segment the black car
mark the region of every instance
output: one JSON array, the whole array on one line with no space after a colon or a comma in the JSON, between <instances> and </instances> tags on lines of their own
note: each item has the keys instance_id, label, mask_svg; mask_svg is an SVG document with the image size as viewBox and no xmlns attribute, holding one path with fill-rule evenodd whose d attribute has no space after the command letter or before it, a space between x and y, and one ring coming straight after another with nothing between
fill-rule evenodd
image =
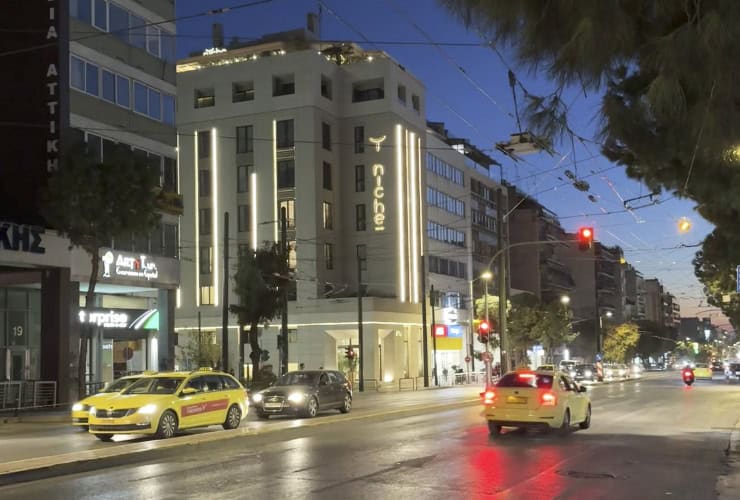
<instances>
[{"instance_id":1,"label":"black car","mask_svg":"<svg viewBox=\"0 0 740 500\"><path fill-rule=\"evenodd\" d=\"M344 414L350 412L352 404L352 389L344 374L338 371L330 370L313 370L309 371L296 371L290 372L277 379L273 385L254 394L252 400L257 416L262 419L266 419L271 415L301 415L307 417L315 417L319 411L326 409L337 409Z\"/></svg>"},{"instance_id":2,"label":"black car","mask_svg":"<svg viewBox=\"0 0 740 500\"><path fill-rule=\"evenodd\" d=\"M724 367L722 362L720 361L713 361L711 364L711 370L714 372L724 372Z\"/></svg>"},{"instance_id":3,"label":"black car","mask_svg":"<svg viewBox=\"0 0 740 500\"><path fill-rule=\"evenodd\" d=\"M735 377L740 378L740 363L730 363L728 368L730 376L734 376Z\"/></svg>"},{"instance_id":4,"label":"black car","mask_svg":"<svg viewBox=\"0 0 740 500\"><path fill-rule=\"evenodd\" d=\"M579 364L575 365L573 369L576 374L572 377L577 381L589 381L594 382L598 380L598 375L597 370L595 365L591 364Z\"/></svg>"}]
</instances>

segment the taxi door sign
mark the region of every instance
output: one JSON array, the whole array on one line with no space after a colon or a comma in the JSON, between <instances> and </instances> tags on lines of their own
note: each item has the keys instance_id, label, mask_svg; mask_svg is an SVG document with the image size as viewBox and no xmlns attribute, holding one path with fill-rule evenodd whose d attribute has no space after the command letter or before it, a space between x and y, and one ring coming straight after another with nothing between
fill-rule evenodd
<instances>
[{"instance_id":1,"label":"taxi door sign","mask_svg":"<svg viewBox=\"0 0 740 500\"><path fill-rule=\"evenodd\" d=\"M212 401L194 404L186 405L181 408L181 413L183 417L190 416L206 412L223 410L227 408L229 401L228 399L222 399L220 400Z\"/></svg>"}]
</instances>

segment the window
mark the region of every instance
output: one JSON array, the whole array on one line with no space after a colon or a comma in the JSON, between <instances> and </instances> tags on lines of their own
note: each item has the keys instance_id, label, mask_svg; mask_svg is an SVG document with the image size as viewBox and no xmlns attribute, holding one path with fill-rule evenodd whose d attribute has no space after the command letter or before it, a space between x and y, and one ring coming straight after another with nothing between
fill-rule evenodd
<instances>
[{"instance_id":1,"label":"window","mask_svg":"<svg viewBox=\"0 0 740 500\"><path fill-rule=\"evenodd\" d=\"M177 168L176 159L168 157L164 157L163 170L163 189L168 192L178 192L177 183L178 185L177 176Z\"/></svg>"},{"instance_id":2,"label":"window","mask_svg":"<svg viewBox=\"0 0 740 500\"><path fill-rule=\"evenodd\" d=\"M420 97L416 95L412 95L412 106L413 108L417 113L420 112Z\"/></svg>"},{"instance_id":3,"label":"window","mask_svg":"<svg viewBox=\"0 0 740 500\"><path fill-rule=\"evenodd\" d=\"M360 270L367 270L367 245L363 244L357 244L356 247L356 251L357 257L360 261Z\"/></svg>"},{"instance_id":4,"label":"window","mask_svg":"<svg viewBox=\"0 0 740 500\"><path fill-rule=\"evenodd\" d=\"M175 125L175 97L170 94L163 94L162 109L162 121L167 124L171 125Z\"/></svg>"},{"instance_id":5,"label":"window","mask_svg":"<svg viewBox=\"0 0 740 500\"><path fill-rule=\"evenodd\" d=\"M104 31L108 31L108 3L104 0L94 0L94 26Z\"/></svg>"},{"instance_id":6,"label":"window","mask_svg":"<svg viewBox=\"0 0 740 500\"><path fill-rule=\"evenodd\" d=\"M148 90L146 86L138 81L134 81L134 110L139 113L146 115L148 110Z\"/></svg>"},{"instance_id":7,"label":"window","mask_svg":"<svg viewBox=\"0 0 740 500\"><path fill-rule=\"evenodd\" d=\"M380 100L384 99L384 82L382 78L360 82L353 83L352 98L352 102L364 102L374 100Z\"/></svg>"},{"instance_id":8,"label":"window","mask_svg":"<svg viewBox=\"0 0 740 500\"><path fill-rule=\"evenodd\" d=\"M96 96L100 95L99 94L99 70L98 66L86 62L85 77L85 91L89 94Z\"/></svg>"},{"instance_id":9,"label":"window","mask_svg":"<svg viewBox=\"0 0 740 500\"><path fill-rule=\"evenodd\" d=\"M116 78L114 74L106 70L102 70L102 98L110 102L115 103Z\"/></svg>"},{"instance_id":10,"label":"window","mask_svg":"<svg viewBox=\"0 0 740 500\"><path fill-rule=\"evenodd\" d=\"M405 104L406 102L406 87L403 85L399 84L397 92L399 101Z\"/></svg>"},{"instance_id":11,"label":"window","mask_svg":"<svg viewBox=\"0 0 740 500\"><path fill-rule=\"evenodd\" d=\"M207 235L211 233L211 208L201 208L199 211L199 233L202 235Z\"/></svg>"},{"instance_id":12,"label":"window","mask_svg":"<svg viewBox=\"0 0 740 500\"><path fill-rule=\"evenodd\" d=\"M152 118L157 120L161 120L161 94L160 92L150 88L148 88L148 116Z\"/></svg>"},{"instance_id":13,"label":"window","mask_svg":"<svg viewBox=\"0 0 740 500\"><path fill-rule=\"evenodd\" d=\"M194 107L197 108L211 107L215 105L215 93L214 88L202 88L194 90Z\"/></svg>"},{"instance_id":14,"label":"window","mask_svg":"<svg viewBox=\"0 0 740 500\"><path fill-rule=\"evenodd\" d=\"M199 131L197 136L198 142L197 149L198 147L198 158L210 158L210 147L211 143L210 138L210 131Z\"/></svg>"},{"instance_id":15,"label":"window","mask_svg":"<svg viewBox=\"0 0 740 500\"><path fill-rule=\"evenodd\" d=\"M293 120L282 120L276 122L276 136L277 148L290 148L294 147L294 124Z\"/></svg>"},{"instance_id":16,"label":"window","mask_svg":"<svg viewBox=\"0 0 740 500\"><path fill-rule=\"evenodd\" d=\"M238 165L237 168L237 193L247 193L249 189L249 173L250 165Z\"/></svg>"},{"instance_id":17,"label":"window","mask_svg":"<svg viewBox=\"0 0 740 500\"><path fill-rule=\"evenodd\" d=\"M113 3L109 4L109 31L117 38L128 44L129 42L129 13L124 9Z\"/></svg>"},{"instance_id":18,"label":"window","mask_svg":"<svg viewBox=\"0 0 740 500\"><path fill-rule=\"evenodd\" d=\"M278 173L278 188L295 188L295 171L294 160L282 160L278 161L277 165Z\"/></svg>"},{"instance_id":19,"label":"window","mask_svg":"<svg viewBox=\"0 0 740 500\"><path fill-rule=\"evenodd\" d=\"M250 101L254 100L254 85L253 81L245 81L243 82L234 82L232 85L232 102L241 102Z\"/></svg>"},{"instance_id":20,"label":"window","mask_svg":"<svg viewBox=\"0 0 740 500\"><path fill-rule=\"evenodd\" d=\"M198 176L198 192L200 197L206 197L210 196L211 192L211 176L209 170L199 169Z\"/></svg>"},{"instance_id":21,"label":"window","mask_svg":"<svg viewBox=\"0 0 740 500\"><path fill-rule=\"evenodd\" d=\"M71 55L70 83L71 86L76 89L85 92L85 62L81 59Z\"/></svg>"},{"instance_id":22,"label":"window","mask_svg":"<svg viewBox=\"0 0 740 500\"><path fill-rule=\"evenodd\" d=\"M354 129L354 153L359 154L364 153L365 147L364 126L355 126Z\"/></svg>"},{"instance_id":23,"label":"window","mask_svg":"<svg viewBox=\"0 0 740 500\"><path fill-rule=\"evenodd\" d=\"M365 192L365 165L355 165L355 192Z\"/></svg>"},{"instance_id":24,"label":"window","mask_svg":"<svg viewBox=\"0 0 740 500\"><path fill-rule=\"evenodd\" d=\"M130 81L128 78L118 75L116 77L116 103L121 106L125 108L130 109Z\"/></svg>"},{"instance_id":25,"label":"window","mask_svg":"<svg viewBox=\"0 0 740 500\"><path fill-rule=\"evenodd\" d=\"M366 231L366 204L355 204L356 220L356 231Z\"/></svg>"},{"instance_id":26,"label":"window","mask_svg":"<svg viewBox=\"0 0 740 500\"><path fill-rule=\"evenodd\" d=\"M332 171L331 164L327 162L323 162L323 188L327 190L332 190Z\"/></svg>"},{"instance_id":27,"label":"window","mask_svg":"<svg viewBox=\"0 0 740 500\"><path fill-rule=\"evenodd\" d=\"M330 100L332 99L332 82L330 78L322 74L321 77L321 95L326 98Z\"/></svg>"},{"instance_id":28,"label":"window","mask_svg":"<svg viewBox=\"0 0 740 500\"><path fill-rule=\"evenodd\" d=\"M324 252L325 266L327 270L333 270L333 244L329 243L324 243Z\"/></svg>"},{"instance_id":29,"label":"window","mask_svg":"<svg viewBox=\"0 0 740 500\"><path fill-rule=\"evenodd\" d=\"M277 96L290 95L295 93L295 85L294 74L278 76L273 77L273 96Z\"/></svg>"},{"instance_id":30,"label":"window","mask_svg":"<svg viewBox=\"0 0 740 500\"><path fill-rule=\"evenodd\" d=\"M146 30L146 21L140 17L130 14L129 23L130 28L129 33L130 43L134 46L146 50L147 41Z\"/></svg>"},{"instance_id":31,"label":"window","mask_svg":"<svg viewBox=\"0 0 740 500\"><path fill-rule=\"evenodd\" d=\"M286 199L279 202L278 211L278 217L281 218L282 216L282 209L285 208L286 210L286 224L288 229L295 229L295 199Z\"/></svg>"},{"instance_id":32,"label":"window","mask_svg":"<svg viewBox=\"0 0 740 500\"><path fill-rule=\"evenodd\" d=\"M214 305L215 301L214 300L215 296L214 287L211 285L207 286L200 286L200 301L201 305Z\"/></svg>"},{"instance_id":33,"label":"window","mask_svg":"<svg viewBox=\"0 0 740 500\"><path fill-rule=\"evenodd\" d=\"M176 40L175 35L167 32L163 30L160 30L161 42L161 52L160 57L167 62L173 63L176 61L175 40Z\"/></svg>"},{"instance_id":34,"label":"window","mask_svg":"<svg viewBox=\"0 0 740 500\"><path fill-rule=\"evenodd\" d=\"M201 274L207 274L212 272L212 263L213 247L209 246L202 246L200 248L199 265Z\"/></svg>"},{"instance_id":35,"label":"window","mask_svg":"<svg viewBox=\"0 0 740 500\"><path fill-rule=\"evenodd\" d=\"M331 126L327 123L322 123L322 147L326 150L331 151Z\"/></svg>"},{"instance_id":36,"label":"window","mask_svg":"<svg viewBox=\"0 0 740 500\"><path fill-rule=\"evenodd\" d=\"M238 232L247 232L250 230L249 223L249 205L243 204L238 205Z\"/></svg>"},{"instance_id":37,"label":"window","mask_svg":"<svg viewBox=\"0 0 740 500\"><path fill-rule=\"evenodd\" d=\"M91 0L71 0L70 7L70 15L80 20L89 24L92 24L92 5Z\"/></svg>"},{"instance_id":38,"label":"window","mask_svg":"<svg viewBox=\"0 0 740 500\"><path fill-rule=\"evenodd\" d=\"M154 26L147 26L147 52L148 52L156 57L160 57L160 29Z\"/></svg>"},{"instance_id":39,"label":"window","mask_svg":"<svg viewBox=\"0 0 740 500\"><path fill-rule=\"evenodd\" d=\"M175 224L164 224L164 233L163 256L173 258L178 258L178 226Z\"/></svg>"},{"instance_id":40,"label":"window","mask_svg":"<svg viewBox=\"0 0 740 500\"><path fill-rule=\"evenodd\" d=\"M322 202L323 222L323 228L329 230L333 229L333 208L331 203L327 202Z\"/></svg>"},{"instance_id":41,"label":"window","mask_svg":"<svg viewBox=\"0 0 740 500\"><path fill-rule=\"evenodd\" d=\"M242 126L236 127L236 139L237 153L248 153L253 152L253 126L249 125L250 126Z\"/></svg>"}]
</instances>

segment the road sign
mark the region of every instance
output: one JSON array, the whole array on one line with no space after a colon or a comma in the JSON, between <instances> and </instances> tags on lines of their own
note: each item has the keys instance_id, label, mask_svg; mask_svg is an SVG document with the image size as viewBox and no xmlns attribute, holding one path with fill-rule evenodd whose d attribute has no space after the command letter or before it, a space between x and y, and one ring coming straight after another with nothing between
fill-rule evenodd
<instances>
[{"instance_id":1,"label":"road sign","mask_svg":"<svg viewBox=\"0 0 740 500\"><path fill-rule=\"evenodd\" d=\"M470 356L466 356L465 358L465 362L468 363L470 363L471 359L471 357Z\"/></svg>"},{"instance_id":2,"label":"road sign","mask_svg":"<svg viewBox=\"0 0 740 500\"><path fill-rule=\"evenodd\" d=\"M740 266L739 264L736 268L736 293L740 293Z\"/></svg>"}]
</instances>

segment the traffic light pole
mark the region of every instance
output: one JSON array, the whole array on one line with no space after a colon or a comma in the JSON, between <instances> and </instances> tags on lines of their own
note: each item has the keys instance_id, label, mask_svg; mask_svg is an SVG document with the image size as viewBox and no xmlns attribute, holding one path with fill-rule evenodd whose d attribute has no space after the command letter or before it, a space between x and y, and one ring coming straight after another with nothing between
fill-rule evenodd
<instances>
[{"instance_id":1,"label":"traffic light pole","mask_svg":"<svg viewBox=\"0 0 740 500\"><path fill-rule=\"evenodd\" d=\"M280 352L281 370L281 375L285 375L288 371L289 348L288 329L288 286L289 282L286 275L281 292L281 305L282 311ZM287 237L287 208L281 207L281 239L280 243L281 247L281 258L285 264L287 271L289 267L288 260Z\"/></svg>"},{"instance_id":2,"label":"traffic light pole","mask_svg":"<svg viewBox=\"0 0 740 500\"><path fill-rule=\"evenodd\" d=\"M359 392L364 392L364 347L363 324L362 295L362 256L357 252L357 265L358 287L357 295L358 299L358 333L359 355L358 369L359 371Z\"/></svg>"},{"instance_id":3,"label":"traffic light pole","mask_svg":"<svg viewBox=\"0 0 740 500\"><path fill-rule=\"evenodd\" d=\"M433 360L433 365L434 385L438 387L437 358L437 347L435 331L435 304L436 300L434 286L431 284L430 289L431 315L432 327Z\"/></svg>"}]
</instances>

